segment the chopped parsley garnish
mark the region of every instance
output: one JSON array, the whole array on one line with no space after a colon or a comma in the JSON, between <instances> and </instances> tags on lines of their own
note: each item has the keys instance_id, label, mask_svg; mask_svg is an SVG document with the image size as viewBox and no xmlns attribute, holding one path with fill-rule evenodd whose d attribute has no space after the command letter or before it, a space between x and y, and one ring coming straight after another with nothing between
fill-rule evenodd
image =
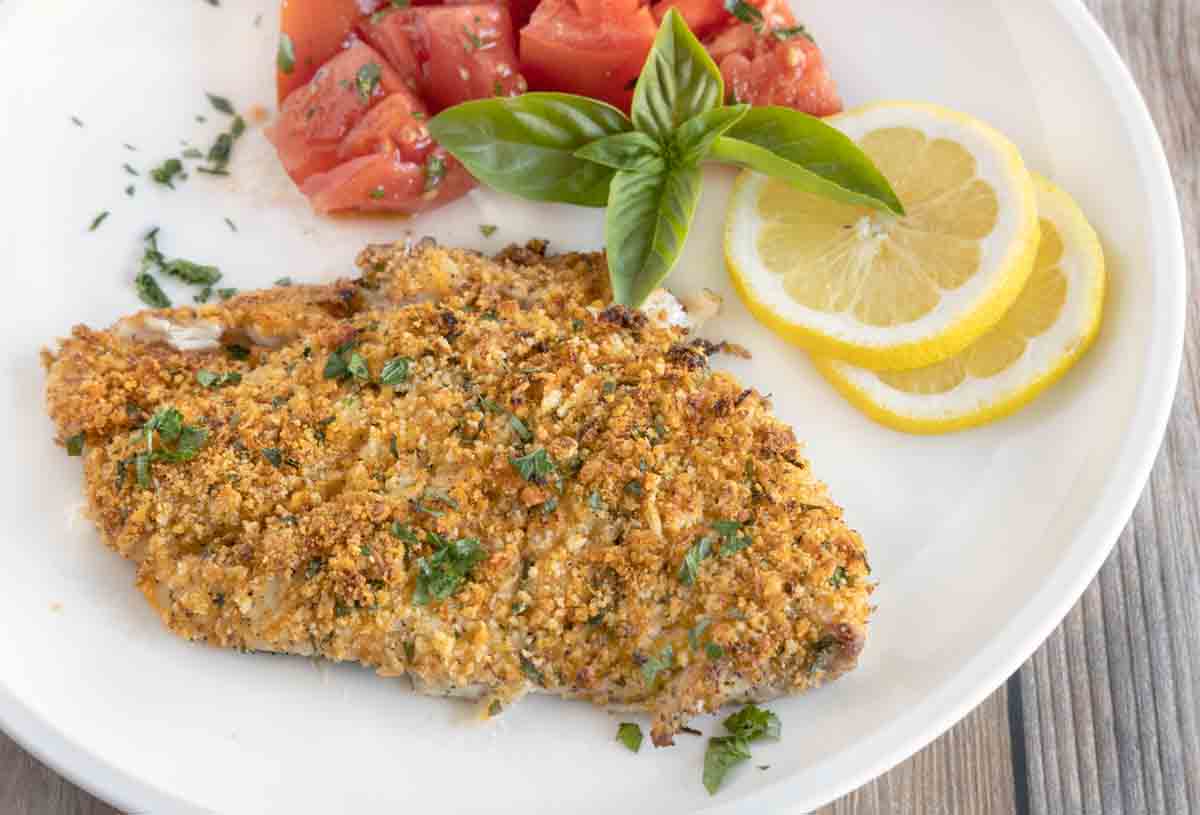
<instances>
[{"instance_id":1,"label":"chopped parsley garnish","mask_svg":"<svg viewBox=\"0 0 1200 815\"><path fill-rule=\"evenodd\" d=\"M711 535L704 535L688 549L678 573L680 581L686 585L693 585L699 573L701 562L711 554L713 539Z\"/></svg>"},{"instance_id":2,"label":"chopped parsley garnish","mask_svg":"<svg viewBox=\"0 0 1200 815\"><path fill-rule=\"evenodd\" d=\"M538 448L523 457L511 457L510 462L524 480L536 483L543 481L549 475L556 471L556 466L546 451L542 448Z\"/></svg>"},{"instance_id":3,"label":"chopped parsley garnish","mask_svg":"<svg viewBox=\"0 0 1200 815\"><path fill-rule=\"evenodd\" d=\"M369 197L374 200L379 200L385 198L386 192L382 186L377 186L368 192Z\"/></svg>"},{"instance_id":4,"label":"chopped parsley garnish","mask_svg":"<svg viewBox=\"0 0 1200 815\"><path fill-rule=\"evenodd\" d=\"M847 585L849 581L849 577L844 566L839 565L835 569L829 579L829 583L833 588L838 589Z\"/></svg>"},{"instance_id":5,"label":"chopped parsley garnish","mask_svg":"<svg viewBox=\"0 0 1200 815\"><path fill-rule=\"evenodd\" d=\"M480 224L479 229L480 233L485 237L490 237L495 234L498 228L495 224Z\"/></svg>"},{"instance_id":6,"label":"chopped parsley garnish","mask_svg":"<svg viewBox=\"0 0 1200 815\"><path fill-rule=\"evenodd\" d=\"M724 5L725 9L736 18L742 22L751 25L755 32L761 32L764 25L763 13L756 7L743 0L725 0Z\"/></svg>"},{"instance_id":7,"label":"chopped parsley garnish","mask_svg":"<svg viewBox=\"0 0 1200 815\"><path fill-rule=\"evenodd\" d=\"M123 143L123 147L129 151L133 152L138 151L136 147L128 143Z\"/></svg>"},{"instance_id":8,"label":"chopped parsley garnish","mask_svg":"<svg viewBox=\"0 0 1200 815\"><path fill-rule=\"evenodd\" d=\"M295 63L295 52L294 45L289 35L285 32L281 33L277 54L277 65L280 71L285 74L290 74L293 72Z\"/></svg>"},{"instance_id":9,"label":"chopped parsley garnish","mask_svg":"<svg viewBox=\"0 0 1200 815\"><path fill-rule=\"evenodd\" d=\"M84 122L76 116L72 115L70 119L76 126L81 128L85 127Z\"/></svg>"},{"instance_id":10,"label":"chopped parsley garnish","mask_svg":"<svg viewBox=\"0 0 1200 815\"><path fill-rule=\"evenodd\" d=\"M235 223L229 218L225 216L224 221L232 232L238 232L238 229Z\"/></svg>"},{"instance_id":11,"label":"chopped parsley garnish","mask_svg":"<svg viewBox=\"0 0 1200 815\"><path fill-rule=\"evenodd\" d=\"M284 457L281 451L277 448L265 448L261 450L264 458L276 468L278 469L282 467L284 462Z\"/></svg>"},{"instance_id":12,"label":"chopped parsley garnish","mask_svg":"<svg viewBox=\"0 0 1200 815\"><path fill-rule=\"evenodd\" d=\"M228 175L227 166L231 156L234 144L245 131L245 120L239 115L235 115L230 127L229 131L219 134L207 153L208 166L195 168L199 172L211 175Z\"/></svg>"},{"instance_id":13,"label":"chopped parsley garnish","mask_svg":"<svg viewBox=\"0 0 1200 815\"><path fill-rule=\"evenodd\" d=\"M447 168L445 159L437 155L430 155L427 159L425 165L425 170L424 191L428 192L436 188L441 182L446 174Z\"/></svg>"},{"instance_id":14,"label":"chopped parsley garnish","mask_svg":"<svg viewBox=\"0 0 1200 815\"><path fill-rule=\"evenodd\" d=\"M624 745L629 750L636 753L638 752L643 741L643 733L639 725L635 723L623 722L619 724L617 732L617 741Z\"/></svg>"},{"instance_id":15,"label":"chopped parsley garnish","mask_svg":"<svg viewBox=\"0 0 1200 815\"><path fill-rule=\"evenodd\" d=\"M88 231L91 232L95 231L108 217L111 213L106 210L97 214L88 227Z\"/></svg>"},{"instance_id":16,"label":"chopped parsley garnish","mask_svg":"<svg viewBox=\"0 0 1200 815\"><path fill-rule=\"evenodd\" d=\"M132 185L127 185L124 191L127 196L133 197L136 188Z\"/></svg>"},{"instance_id":17,"label":"chopped parsley garnish","mask_svg":"<svg viewBox=\"0 0 1200 815\"><path fill-rule=\"evenodd\" d=\"M703 784L710 794L715 794L732 768L750 759L750 743L766 737L776 739L781 738L781 723L776 714L751 704L724 720L723 724L731 736L710 738L704 761Z\"/></svg>"},{"instance_id":18,"label":"chopped parsley garnish","mask_svg":"<svg viewBox=\"0 0 1200 815\"><path fill-rule=\"evenodd\" d=\"M405 542L415 545L419 545L420 541L411 528L407 525L399 521L394 521L390 527L390 531L393 536Z\"/></svg>"},{"instance_id":19,"label":"chopped parsley garnish","mask_svg":"<svg viewBox=\"0 0 1200 815\"><path fill-rule=\"evenodd\" d=\"M705 645L705 652L709 659L714 661L720 659L724 654L724 648L716 643L710 642Z\"/></svg>"},{"instance_id":20,"label":"chopped parsley garnish","mask_svg":"<svg viewBox=\"0 0 1200 815\"><path fill-rule=\"evenodd\" d=\"M625 484L624 488L625 492L635 497L641 497L643 494L643 488L641 482L637 480L631 480Z\"/></svg>"},{"instance_id":21,"label":"chopped parsley garnish","mask_svg":"<svg viewBox=\"0 0 1200 815\"><path fill-rule=\"evenodd\" d=\"M779 740L781 736L781 723L778 717L774 712L760 708L753 704L748 704L740 711L726 718L723 723L724 727L736 737L744 739L749 743L765 737Z\"/></svg>"},{"instance_id":22,"label":"chopped parsley garnish","mask_svg":"<svg viewBox=\"0 0 1200 815\"><path fill-rule=\"evenodd\" d=\"M220 374L207 370L202 369L197 372L196 377L197 381L202 387L214 389L231 385L235 385L241 382L242 377L241 373L235 371L225 372Z\"/></svg>"},{"instance_id":23,"label":"chopped parsley garnish","mask_svg":"<svg viewBox=\"0 0 1200 815\"><path fill-rule=\"evenodd\" d=\"M365 361L354 349L356 342L352 340L338 347L329 357L324 368L324 378L342 380L353 377L365 381L369 378L369 372Z\"/></svg>"},{"instance_id":24,"label":"chopped parsley garnish","mask_svg":"<svg viewBox=\"0 0 1200 815\"><path fill-rule=\"evenodd\" d=\"M729 556L749 547L752 541L751 536L739 534L743 527L742 523L730 520L721 520L713 523L712 528L716 531L723 541L720 550L721 556Z\"/></svg>"},{"instance_id":25,"label":"chopped parsley garnish","mask_svg":"<svg viewBox=\"0 0 1200 815\"><path fill-rule=\"evenodd\" d=\"M441 517L446 513L426 506L426 502L439 501L454 510L459 510L459 505L448 493L444 488L428 487L422 491L421 498L413 502L413 507L416 512L428 514L434 517Z\"/></svg>"},{"instance_id":26,"label":"chopped parsley garnish","mask_svg":"<svg viewBox=\"0 0 1200 815\"><path fill-rule=\"evenodd\" d=\"M744 740L732 736L710 738L705 754L702 781L709 794L715 794L723 783L730 770L751 758L750 748Z\"/></svg>"},{"instance_id":27,"label":"chopped parsley garnish","mask_svg":"<svg viewBox=\"0 0 1200 815\"><path fill-rule=\"evenodd\" d=\"M391 524L390 531L393 536L405 542L415 545L419 545L420 540L409 526L399 521L395 521Z\"/></svg>"},{"instance_id":28,"label":"chopped parsley garnish","mask_svg":"<svg viewBox=\"0 0 1200 815\"><path fill-rule=\"evenodd\" d=\"M152 485L151 464L157 460L177 463L190 461L206 443L208 432L205 428L185 424L181 413L174 408L165 408L156 412L143 426L141 432L145 438L146 450L135 455L133 459L137 483L146 489ZM118 480L123 480L124 467L118 470Z\"/></svg>"},{"instance_id":29,"label":"chopped parsley garnish","mask_svg":"<svg viewBox=\"0 0 1200 815\"><path fill-rule=\"evenodd\" d=\"M519 417L510 413L508 419L510 427L515 432L522 442L527 443L533 440L533 434Z\"/></svg>"},{"instance_id":30,"label":"chopped parsley garnish","mask_svg":"<svg viewBox=\"0 0 1200 815\"><path fill-rule=\"evenodd\" d=\"M134 176L138 176L141 174L127 162L122 164L122 168L130 175Z\"/></svg>"},{"instance_id":31,"label":"chopped parsley garnish","mask_svg":"<svg viewBox=\"0 0 1200 815\"><path fill-rule=\"evenodd\" d=\"M183 259L176 258L165 262L160 270L167 275L178 278L188 283L195 285L209 286L216 283L223 276L217 267L199 264Z\"/></svg>"},{"instance_id":32,"label":"chopped parsley garnish","mask_svg":"<svg viewBox=\"0 0 1200 815\"><path fill-rule=\"evenodd\" d=\"M599 512L604 510L605 506L599 492L595 491L588 496L587 503L588 507L594 511Z\"/></svg>"},{"instance_id":33,"label":"chopped parsley garnish","mask_svg":"<svg viewBox=\"0 0 1200 815\"><path fill-rule=\"evenodd\" d=\"M641 671L646 684L653 685L660 672L670 669L674 663L674 654L672 646L668 643L657 656L650 656L641 664Z\"/></svg>"},{"instance_id":34,"label":"chopped parsley garnish","mask_svg":"<svg viewBox=\"0 0 1200 815\"><path fill-rule=\"evenodd\" d=\"M182 152L182 157L189 159L199 159L204 157L204 153L198 149L193 147L189 147Z\"/></svg>"},{"instance_id":35,"label":"chopped parsley garnish","mask_svg":"<svg viewBox=\"0 0 1200 815\"><path fill-rule=\"evenodd\" d=\"M292 278L284 276L274 281L274 285L280 287L287 287L293 284Z\"/></svg>"},{"instance_id":36,"label":"chopped parsley garnish","mask_svg":"<svg viewBox=\"0 0 1200 815\"><path fill-rule=\"evenodd\" d=\"M519 658L521 670L531 681L540 686L545 686L545 677L541 670L527 657L522 653Z\"/></svg>"},{"instance_id":37,"label":"chopped parsley garnish","mask_svg":"<svg viewBox=\"0 0 1200 815\"><path fill-rule=\"evenodd\" d=\"M358 70L355 77L355 84L359 97L363 104L369 104L374 93L379 84L381 73L380 66L374 62L370 62L361 66Z\"/></svg>"},{"instance_id":38,"label":"chopped parsley garnish","mask_svg":"<svg viewBox=\"0 0 1200 815\"><path fill-rule=\"evenodd\" d=\"M397 357L387 361L384 365L380 377L380 384L385 385L396 386L402 384L407 381L409 375L412 359L405 357Z\"/></svg>"},{"instance_id":39,"label":"chopped parsley garnish","mask_svg":"<svg viewBox=\"0 0 1200 815\"><path fill-rule=\"evenodd\" d=\"M235 111L233 106L227 98L210 93L205 93L213 107L217 111L227 115L234 115Z\"/></svg>"},{"instance_id":40,"label":"chopped parsley garnish","mask_svg":"<svg viewBox=\"0 0 1200 815\"><path fill-rule=\"evenodd\" d=\"M160 165L154 168L150 172L150 176L153 181L171 189L175 189L173 181L178 176L182 175L183 171L183 166L181 161L176 158L171 158L166 160Z\"/></svg>"},{"instance_id":41,"label":"chopped parsley garnish","mask_svg":"<svg viewBox=\"0 0 1200 815\"><path fill-rule=\"evenodd\" d=\"M153 308L170 308L172 304L155 279L148 272L141 272L136 277L134 283L139 298L145 303Z\"/></svg>"},{"instance_id":42,"label":"chopped parsley garnish","mask_svg":"<svg viewBox=\"0 0 1200 815\"><path fill-rule=\"evenodd\" d=\"M776 28L771 32L774 37L782 41L788 40L799 36L815 43L815 40L805 26L800 25L790 27Z\"/></svg>"},{"instance_id":43,"label":"chopped parsley garnish","mask_svg":"<svg viewBox=\"0 0 1200 815\"><path fill-rule=\"evenodd\" d=\"M704 632L709 626L711 621L707 619L701 619L693 628L689 630L688 635L689 643L692 648L696 649L700 647L700 639Z\"/></svg>"},{"instance_id":44,"label":"chopped parsley garnish","mask_svg":"<svg viewBox=\"0 0 1200 815\"><path fill-rule=\"evenodd\" d=\"M239 289L230 287L231 288L219 288L215 290L220 300L225 301L231 298L237 294L238 290Z\"/></svg>"},{"instance_id":45,"label":"chopped parsley garnish","mask_svg":"<svg viewBox=\"0 0 1200 815\"><path fill-rule=\"evenodd\" d=\"M240 361L248 360L250 356L250 350L243 346L236 344L226 346L226 351L232 359Z\"/></svg>"},{"instance_id":46,"label":"chopped parsley garnish","mask_svg":"<svg viewBox=\"0 0 1200 815\"><path fill-rule=\"evenodd\" d=\"M464 26L463 30L467 40L467 45L465 50L469 52L473 50L485 50L494 46L496 42L485 40L479 37L477 33Z\"/></svg>"},{"instance_id":47,"label":"chopped parsley garnish","mask_svg":"<svg viewBox=\"0 0 1200 815\"><path fill-rule=\"evenodd\" d=\"M418 559L416 565L417 571L412 603L419 606L446 599L454 594L470 575L476 565L486 557L478 539L463 539L450 542L430 531L427 535L427 543L438 546L432 555Z\"/></svg>"},{"instance_id":48,"label":"chopped parsley garnish","mask_svg":"<svg viewBox=\"0 0 1200 815\"><path fill-rule=\"evenodd\" d=\"M66 438L65 443L66 449L69 456L77 457L81 455L84 449L85 433L81 432Z\"/></svg>"}]
</instances>

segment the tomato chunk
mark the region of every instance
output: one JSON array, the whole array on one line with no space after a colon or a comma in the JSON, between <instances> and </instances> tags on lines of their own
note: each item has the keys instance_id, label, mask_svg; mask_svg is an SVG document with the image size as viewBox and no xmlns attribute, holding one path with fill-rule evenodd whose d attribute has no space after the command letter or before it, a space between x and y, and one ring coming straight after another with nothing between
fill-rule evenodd
<instances>
[{"instance_id":1,"label":"tomato chunk","mask_svg":"<svg viewBox=\"0 0 1200 815\"><path fill-rule=\"evenodd\" d=\"M530 86L537 90L558 90L594 97L628 110L632 100L633 88L657 31L657 25L648 7L641 7L624 17L604 19L586 17L568 0L544 0L535 11L529 24L520 33L521 67Z\"/></svg>"},{"instance_id":2,"label":"tomato chunk","mask_svg":"<svg viewBox=\"0 0 1200 815\"><path fill-rule=\"evenodd\" d=\"M775 105L790 107L817 116L828 116L842 111L841 99L820 49L797 24L785 0L750 0L762 13L762 24L757 28L730 16L725 24L703 42L722 72L728 98L758 106Z\"/></svg>"},{"instance_id":3,"label":"tomato chunk","mask_svg":"<svg viewBox=\"0 0 1200 815\"><path fill-rule=\"evenodd\" d=\"M323 213L354 211L371 211L413 214L438 206L460 197L472 188L475 182L462 166L439 148L431 151L424 163L405 161L399 153L378 153L352 159L329 171L312 176L300 187L316 211Z\"/></svg>"},{"instance_id":4,"label":"tomato chunk","mask_svg":"<svg viewBox=\"0 0 1200 815\"><path fill-rule=\"evenodd\" d=\"M426 126L427 114L424 106L416 95L405 90L400 90L388 96L370 109L337 146L337 159L344 160L374 153L397 153L406 161L423 162L434 144Z\"/></svg>"},{"instance_id":5,"label":"tomato chunk","mask_svg":"<svg viewBox=\"0 0 1200 815\"><path fill-rule=\"evenodd\" d=\"M348 48L339 52L315 73L307 84L293 91L285 100L275 123L268 128L267 135L275 145L286 171L298 184L314 173L329 169L339 161L338 150L343 138L365 117L372 106L390 94L408 90L402 79L375 50L360 42L355 42Z\"/></svg>"},{"instance_id":6,"label":"tomato chunk","mask_svg":"<svg viewBox=\"0 0 1200 815\"><path fill-rule=\"evenodd\" d=\"M674 8L679 12L695 35L701 39L730 17L721 0L661 0L652 6L652 12L659 24L668 10Z\"/></svg>"},{"instance_id":7,"label":"tomato chunk","mask_svg":"<svg viewBox=\"0 0 1200 815\"><path fill-rule=\"evenodd\" d=\"M277 65L277 99L281 102L293 91L308 82L322 65L342 49L363 12L359 0L282 0L281 5L281 35L286 35L291 40L294 56L292 70L286 73Z\"/></svg>"},{"instance_id":8,"label":"tomato chunk","mask_svg":"<svg viewBox=\"0 0 1200 815\"><path fill-rule=\"evenodd\" d=\"M519 70L512 25L508 10L500 4L465 4L452 6L411 8L381 15L373 22L369 20L361 26L362 35L378 48L401 73L412 77L416 88L434 113L461 102L485 97L514 95L527 89Z\"/></svg>"}]
</instances>

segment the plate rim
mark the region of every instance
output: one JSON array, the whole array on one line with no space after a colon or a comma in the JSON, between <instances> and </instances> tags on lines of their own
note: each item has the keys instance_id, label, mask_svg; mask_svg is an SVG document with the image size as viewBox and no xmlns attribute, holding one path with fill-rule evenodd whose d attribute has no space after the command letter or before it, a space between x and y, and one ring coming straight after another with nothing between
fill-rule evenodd
<instances>
[{"instance_id":1,"label":"plate rim","mask_svg":"<svg viewBox=\"0 0 1200 815\"><path fill-rule=\"evenodd\" d=\"M1156 386L1144 388L1130 419L1131 432L1117 454L1117 462L1132 461L1123 485L1111 478L1100 493L1118 492L1116 501L1101 503L1077 530L1074 542L1056 568L1013 619L960 669L905 717L892 720L874 739L888 745L882 749L845 751L828 757L808 772L816 772L832 761L847 762L847 753L860 756L832 783L802 791L799 778L785 778L749 796L702 809L705 813L735 813L765 806L799 812L812 810L839 798L891 769L948 730L1009 678L1051 634L1089 586L1112 551L1142 495L1163 442L1172 411L1182 363L1186 317L1187 268L1180 209L1175 184L1157 128L1132 73L1083 0L1052 0L1053 9L1072 31L1107 84L1131 140L1142 148L1138 160L1153 202L1155 234L1150 244L1154 265L1164 268L1163 280L1154 299L1159 318L1146 350L1148 378ZM0 676L0 727L18 744L68 780L104 801L129 811L202 812L195 805L117 767L66 736L51 721L14 694ZM1078 551L1081 533L1094 529L1101 544ZM932 707L938 712L916 728L910 722L920 711ZM1032 623L1021 619L1034 612L1038 619ZM14 1L3 8L10 12L18 6Z\"/></svg>"}]
</instances>

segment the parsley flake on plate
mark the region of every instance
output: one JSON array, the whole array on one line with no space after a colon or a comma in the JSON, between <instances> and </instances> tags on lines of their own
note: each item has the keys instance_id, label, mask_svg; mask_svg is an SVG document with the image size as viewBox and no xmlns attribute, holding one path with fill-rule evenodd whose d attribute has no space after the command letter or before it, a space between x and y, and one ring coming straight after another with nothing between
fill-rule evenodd
<instances>
[{"instance_id":1,"label":"parsley flake on plate","mask_svg":"<svg viewBox=\"0 0 1200 815\"><path fill-rule=\"evenodd\" d=\"M618 727L616 739L630 751L636 753L639 751L643 741L643 733L640 726L637 723L621 722Z\"/></svg>"}]
</instances>

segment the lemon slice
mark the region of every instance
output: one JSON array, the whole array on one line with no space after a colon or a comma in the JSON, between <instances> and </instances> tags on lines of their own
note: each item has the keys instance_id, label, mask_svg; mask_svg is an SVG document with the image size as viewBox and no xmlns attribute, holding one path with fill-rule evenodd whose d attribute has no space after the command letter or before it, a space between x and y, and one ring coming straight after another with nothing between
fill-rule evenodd
<instances>
[{"instance_id":1,"label":"lemon slice","mask_svg":"<svg viewBox=\"0 0 1200 815\"><path fill-rule=\"evenodd\" d=\"M995 324L1016 298L1031 270L1039 236L1034 188L1016 147L994 129L968 116L929 104L885 103L855 110L827 120L857 142L888 178L907 211L900 217L826 199L748 171L739 176L728 209L725 237L726 258L735 287L756 317L782 336L814 352L882 370L922 367L955 354Z\"/></svg>"},{"instance_id":2,"label":"lemon slice","mask_svg":"<svg viewBox=\"0 0 1200 815\"><path fill-rule=\"evenodd\" d=\"M936 433L977 426L1013 413L1061 378L1092 344L1100 325L1106 284L1105 263L1099 240L1077 205L1068 195L1040 176L1034 176L1041 216L1041 241L1033 272L1012 307L995 327L956 356L928 367L908 371L874 372L835 360L814 358L817 368L843 395L868 415L887 426L912 433Z\"/></svg>"}]
</instances>

